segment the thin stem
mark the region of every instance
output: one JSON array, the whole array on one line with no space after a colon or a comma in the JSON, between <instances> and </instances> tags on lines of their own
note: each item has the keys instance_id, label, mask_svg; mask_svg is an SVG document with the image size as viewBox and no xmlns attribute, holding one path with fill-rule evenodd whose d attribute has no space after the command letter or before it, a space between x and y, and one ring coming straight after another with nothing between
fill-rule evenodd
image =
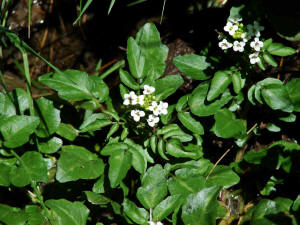
<instances>
[{"instance_id":1,"label":"thin stem","mask_svg":"<svg viewBox=\"0 0 300 225\"><path fill-rule=\"evenodd\" d=\"M32 187L36 195L39 200L39 202L44 210L46 214L46 217L51 225L54 225L50 219L51 216L48 209L45 205L43 200L43 196L40 193L37 187L37 186L36 182L32 181L31 183L31 187Z\"/></svg>"},{"instance_id":2,"label":"thin stem","mask_svg":"<svg viewBox=\"0 0 300 225\"><path fill-rule=\"evenodd\" d=\"M226 150L223 154L217 161L211 169L206 177L206 181L208 178L216 167L220 162L230 151L233 147L233 144L231 147ZM248 135L257 127L257 123L256 123L245 133Z\"/></svg>"},{"instance_id":3,"label":"thin stem","mask_svg":"<svg viewBox=\"0 0 300 225\"><path fill-rule=\"evenodd\" d=\"M208 178L219 163L229 152L232 148L234 146L230 146L232 147L228 148L225 152L218 160L214 165L212 168L209 172L207 176L206 177L206 181Z\"/></svg>"},{"instance_id":4,"label":"thin stem","mask_svg":"<svg viewBox=\"0 0 300 225\"><path fill-rule=\"evenodd\" d=\"M105 78L113 72L118 69L123 67L125 65L125 61L123 60L116 62L114 65L102 74L101 74L100 78L103 80Z\"/></svg>"}]
</instances>

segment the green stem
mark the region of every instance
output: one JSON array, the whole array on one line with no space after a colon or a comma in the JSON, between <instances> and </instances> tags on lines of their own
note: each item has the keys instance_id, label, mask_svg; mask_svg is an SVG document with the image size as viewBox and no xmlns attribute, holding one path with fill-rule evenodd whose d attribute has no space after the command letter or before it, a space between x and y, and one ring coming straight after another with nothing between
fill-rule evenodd
<instances>
[{"instance_id":1,"label":"green stem","mask_svg":"<svg viewBox=\"0 0 300 225\"><path fill-rule=\"evenodd\" d=\"M31 87L31 79L29 69L28 57L26 52L25 50L21 50L22 56L23 58L24 70L26 81L27 86L27 90L29 94L29 107L30 115L33 116L34 116L34 108L32 92Z\"/></svg>"},{"instance_id":2,"label":"green stem","mask_svg":"<svg viewBox=\"0 0 300 225\"><path fill-rule=\"evenodd\" d=\"M39 202L44 210L46 214L46 217L51 225L54 225L51 220L50 217L51 217L50 213L48 209L45 205L43 200L43 196L40 193L37 187L37 186L36 182L32 181L31 184L32 189L33 187L34 192L39 200ZM55 220L52 217L53 221Z\"/></svg>"},{"instance_id":3,"label":"green stem","mask_svg":"<svg viewBox=\"0 0 300 225\"><path fill-rule=\"evenodd\" d=\"M102 80L112 73L113 72L118 69L123 67L125 65L125 61L123 60L116 62L113 66L103 73L100 77Z\"/></svg>"}]
</instances>

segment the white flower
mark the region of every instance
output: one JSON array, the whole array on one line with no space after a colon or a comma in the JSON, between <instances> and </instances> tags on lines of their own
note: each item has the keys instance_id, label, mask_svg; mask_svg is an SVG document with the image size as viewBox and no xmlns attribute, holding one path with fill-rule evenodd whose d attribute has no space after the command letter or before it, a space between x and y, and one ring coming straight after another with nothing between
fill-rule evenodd
<instances>
[{"instance_id":1,"label":"white flower","mask_svg":"<svg viewBox=\"0 0 300 225\"><path fill-rule=\"evenodd\" d=\"M237 23L243 20L241 19L243 18L233 17L235 18L230 18L229 21L233 23Z\"/></svg>"},{"instance_id":2,"label":"white flower","mask_svg":"<svg viewBox=\"0 0 300 225\"><path fill-rule=\"evenodd\" d=\"M131 113L131 115L136 122L137 122L141 119L140 118L145 116L145 112L140 110L132 110Z\"/></svg>"},{"instance_id":3,"label":"white flower","mask_svg":"<svg viewBox=\"0 0 300 225\"><path fill-rule=\"evenodd\" d=\"M260 59L258 53L259 52L255 52L255 53L249 55L251 65L252 64L254 64L260 61Z\"/></svg>"},{"instance_id":4,"label":"white flower","mask_svg":"<svg viewBox=\"0 0 300 225\"><path fill-rule=\"evenodd\" d=\"M138 104L143 105L144 103L144 95L140 95L138 96L134 99L132 101L133 106L134 105Z\"/></svg>"},{"instance_id":5,"label":"white flower","mask_svg":"<svg viewBox=\"0 0 300 225\"><path fill-rule=\"evenodd\" d=\"M147 85L144 85L144 89L143 94L148 95L154 92L155 90L155 88L151 86Z\"/></svg>"},{"instance_id":6,"label":"white flower","mask_svg":"<svg viewBox=\"0 0 300 225\"><path fill-rule=\"evenodd\" d=\"M161 111L159 106L156 101L153 101L151 107L150 105L148 109L153 112L154 115L157 116L162 113L161 112Z\"/></svg>"},{"instance_id":7,"label":"white flower","mask_svg":"<svg viewBox=\"0 0 300 225\"><path fill-rule=\"evenodd\" d=\"M240 42L238 41L234 41L233 46L233 50L236 51L243 52L244 50L245 42L241 41Z\"/></svg>"},{"instance_id":8,"label":"white flower","mask_svg":"<svg viewBox=\"0 0 300 225\"><path fill-rule=\"evenodd\" d=\"M220 42L219 43L219 47L223 50L227 49L232 47L232 43L229 42L225 39L224 39Z\"/></svg>"},{"instance_id":9,"label":"white flower","mask_svg":"<svg viewBox=\"0 0 300 225\"><path fill-rule=\"evenodd\" d=\"M148 221L149 225L162 225L164 224L159 221L158 222Z\"/></svg>"},{"instance_id":10,"label":"white flower","mask_svg":"<svg viewBox=\"0 0 300 225\"><path fill-rule=\"evenodd\" d=\"M255 49L255 51L260 51L260 50L263 46L263 42L258 39L260 38L256 37L250 44L251 47Z\"/></svg>"},{"instance_id":11,"label":"white flower","mask_svg":"<svg viewBox=\"0 0 300 225\"><path fill-rule=\"evenodd\" d=\"M147 120L149 126L154 127L156 123L160 122L159 121L159 117L154 116L151 114L150 114Z\"/></svg>"},{"instance_id":12,"label":"white flower","mask_svg":"<svg viewBox=\"0 0 300 225\"><path fill-rule=\"evenodd\" d=\"M136 94L132 91L128 94L124 94L124 100L123 104L126 105L132 104L133 101L137 98Z\"/></svg>"},{"instance_id":13,"label":"white flower","mask_svg":"<svg viewBox=\"0 0 300 225\"><path fill-rule=\"evenodd\" d=\"M160 113L165 115L169 112L167 110L168 106L168 103L160 101L160 103L158 107L159 107Z\"/></svg>"},{"instance_id":14,"label":"white flower","mask_svg":"<svg viewBox=\"0 0 300 225\"><path fill-rule=\"evenodd\" d=\"M243 33L242 32L241 37L243 40L243 42L247 42L248 40L248 38L247 33Z\"/></svg>"},{"instance_id":15,"label":"white flower","mask_svg":"<svg viewBox=\"0 0 300 225\"><path fill-rule=\"evenodd\" d=\"M231 23L232 22L227 22L226 26L224 28L225 31L229 32L230 35L233 36L235 32L238 28L238 26Z\"/></svg>"}]
</instances>

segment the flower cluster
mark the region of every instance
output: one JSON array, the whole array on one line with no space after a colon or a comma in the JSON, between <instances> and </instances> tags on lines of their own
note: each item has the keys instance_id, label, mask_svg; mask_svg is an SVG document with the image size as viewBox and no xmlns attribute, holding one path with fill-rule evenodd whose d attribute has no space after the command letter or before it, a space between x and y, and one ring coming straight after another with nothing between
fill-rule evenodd
<instances>
[{"instance_id":1,"label":"flower cluster","mask_svg":"<svg viewBox=\"0 0 300 225\"><path fill-rule=\"evenodd\" d=\"M140 121L142 117L146 117L146 114L148 114L147 122L149 126L154 127L157 122L158 124L159 120L159 115L164 114L162 115L167 115L168 103L160 101L160 102L155 101L155 96L151 94L155 92L155 88L151 86L147 85L144 85L143 95L138 95L134 92L132 91L128 94L124 94L124 100L123 104L127 106L130 105L135 106L135 109L132 109L130 114L136 122Z\"/></svg>"},{"instance_id":2,"label":"flower cluster","mask_svg":"<svg viewBox=\"0 0 300 225\"><path fill-rule=\"evenodd\" d=\"M246 27L242 22L241 24L242 18L233 18L228 21L224 28L225 31L228 32L231 37L229 38L223 38L219 43L219 47L224 50L231 48L234 50L232 51L240 52L244 52L247 43L249 43L250 49L249 59L251 64L255 64L255 63L259 62L260 58L259 57L259 53L261 49L263 46L263 42L259 39L261 35L261 33L260 32L264 30L264 27L259 25L260 24L256 21L255 20L253 24L248 24ZM232 43L231 43L228 39L232 41L234 42Z\"/></svg>"}]
</instances>

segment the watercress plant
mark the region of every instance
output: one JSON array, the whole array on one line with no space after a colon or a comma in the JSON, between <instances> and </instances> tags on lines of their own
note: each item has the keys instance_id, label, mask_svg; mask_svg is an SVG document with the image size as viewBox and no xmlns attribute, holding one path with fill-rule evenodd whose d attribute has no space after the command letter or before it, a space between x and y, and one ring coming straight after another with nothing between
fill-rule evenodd
<instances>
[{"instance_id":1,"label":"watercress plant","mask_svg":"<svg viewBox=\"0 0 300 225\"><path fill-rule=\"evenodd\" d=\"M300 108L300 99L297 88L300 84L299 77L286 81L271 77L265 77L258 81L253 78L253 70L257 65L264 70L268 65L278 67L276 56L285 56L296 54L294 49L264 38L259 33L264 29L256 22L247 26L236 16L229 18L224 30L230 35L221 34L223 39L217 45L224 50L224 57L232 50L241 56L235 65L216 70L217 63L204 55L190 54L174 57L173 62L180 72L191 78L196 86L191 93L182 94L178 89L185 82L180 74L163 76L169 48L161 42L160 35L154 24L146 23L134 37L129 37L127 45L127 66L119 69L120 82L119 93L112 93L105 81L99 74L89 75L85 72L71 69L61 71L51 65L54 71L39 77L39 82L55 91L57 95L32 99L29 75L27 92L22 89L6 92L5 85L0 95L0 186L11 192L21 190L30 198L25 206L15 207L9 204L0 204L0 221L7 225L26 224L34 225L43 224L62 225L107 224L110 220L122 224L184 224L189 225L238 224L299 224L300 194L295 192L292 199L280 195L279 188L290 181L289 175L298 179L299 166L298 162L300 146L294 141L278 141L255 152L248 148L248 142L255 136L261 135L260 121L247 120L249 114L259 108L273 114L266 126L270 132L280 131L280 123L294 123ZM228 148L218 161L207 157L209 151L216 151L209 142L213 139L229 143ZM1 32L24 53L24 64L26 64L27 50L35 53L14 34L1 27ZM220 161L230 152L235 152L236 158L226 165ZM260 199L248 193L252 187Z\"/></svg>"}]
</instances>

